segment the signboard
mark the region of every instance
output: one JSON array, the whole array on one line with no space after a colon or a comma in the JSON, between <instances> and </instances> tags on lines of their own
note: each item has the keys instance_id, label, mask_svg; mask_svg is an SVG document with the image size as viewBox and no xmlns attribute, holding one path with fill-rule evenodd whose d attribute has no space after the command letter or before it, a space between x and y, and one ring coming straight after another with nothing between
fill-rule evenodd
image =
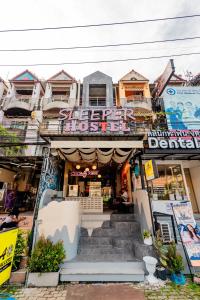
<instances>
[{"instance_id":1,"label":"signboard","mask_svg":"<svg viewBox=\"0 0 200 300\"><path fill-rule=\"evenodd\" d=\"M7 281L10 277L11 271L15 248L18 230L19 229L14 229L6 231L1 231L0 234L0 285L1 285Z\"/></svg>"},{"instance_id":2,"label":"signboard","mask_svg":"<svg viewBox=\"0 0 200 300\"><path fill-rule=\"evenodd\" d=\"M181 130L185 130L200 129L200 87L178 87L170 86L165 89L163 96L164 103L168 126L169 129Z\"/></svg>"},{"instance_id":3,"label":"signboard","mask_svg":"<svg viewBox=\"0 0 200 300\"><path fill-rule=\"evenodd\" d=\"M69 192L68 196L71 197L77 197L78 195L78 185L69 185Z\"/></svg>"},{"instance_id":4,"label":"signboard","mask_svg":"<svg viewBox=\"0 0 200 300\"><path fill-rule=\"evenodd\" d=\"M194 218L192 209L191 202L184 202L186 203L173 204L173 210L178 226L179 231L184 245L187 252L192 266L195 267L200 267L200 231L198 227Z\"/></svg>"},{"instance_id":5,"label":"signboard","mask_svg":"<svg viewBox=\"0 0 200 300\"><path fill-rule=\"evenodd\" d=\"M121 131L123 133L131 131L131 126L135 127L135 123L134 110L131 108L125 108L121 109L117 108L105 108L101 109L95 108L97 109L64 109L60 110L59 114L60 116L58 120L60 121L61 131L67 133L90 132L95 133L99 132L103 133L108 132L112 132L112 133Z\"/></svg>"},{"instance_id":6,"label":"signboard","mask_svg":"<svg viewBox=\"0 0 200 300\"><path fill-rule=\"evenodd\" d=\"M146 179L147 181L152 180L158 177L158 173L155 162L156 161L150 160L148 161L144 164L144 166Z\"/></svg>"},{"instance_id":7,"label":"signboard","mask_svg":"<svg viewBox=\"0 0 200 300\"><path fill-rule=\"evenodd\" d=\"M148 138L147 137L148 144L148 148L151 149L200 149L200 130L178 130L174 131L152 131L147 134Z\"/></svg>"},{"instance_id":8,"label":"signboard","mask_svg":"<svg viewBox=\"0 0 200 300\"><path fill-rule=\"evenodd\" d=\"M164 71L161 76L160 76L158 80L155 88L152 93L155 98L160 96L164 90L168 83L175 71L175 69L173 59L170 59Z\"/></svg>"},{"instance_id":9,"label":"signboard","mask_svg":"<svg viewBox=\"0 0 200 300\"><path fill-rule=\"evenodd\" d=\"M90 182L89 185L89 196L92 197L101 197L101 182Z\"/></svg>"},{"instance_id":10,"label":"signboard","mask_svg":"<svg viewBox=\"0 0 200 300\"><path fill-rule=\"evenodd\" d=\"M70 174L70 176L75 177L81 177L86 178L88 176L93 176L98 175L99 171L97 170L93 171L83 171L85 172L77 171L72 171Z\"/></svg>"}]
</instances>

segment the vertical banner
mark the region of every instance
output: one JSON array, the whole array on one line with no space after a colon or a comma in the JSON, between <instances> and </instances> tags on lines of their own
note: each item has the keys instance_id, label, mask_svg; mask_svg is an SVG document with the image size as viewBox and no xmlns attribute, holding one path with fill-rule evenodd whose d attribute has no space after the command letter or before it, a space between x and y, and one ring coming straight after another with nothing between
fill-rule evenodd
<instances>
[{"instance_id":1,"label":"vertical banner","mask_svg":"<svg viewBox=\"0 0 200 300\"><path fill-rule=\"evenodd\" d=\"M199 267L200 265L200 231L197 225L193 215L193 211L192 209L191 202L185 202L183 203L173 204L173 211L178 225L178 229L189 258L192 266L195 267Z\"/></svg>"},{"instance_id":2,"label":"vertical banner","mask_svg":"<svg viewBox=\"0 0 200 300\"><path fill-rule=\"evenodd\" d=\"M12 265L17 237L18 229L10 229L12 230L5 231L1 231L0 234L0 285L1 285L8 280L9 280L11 272Z\"/></svg>"}]
</instances>

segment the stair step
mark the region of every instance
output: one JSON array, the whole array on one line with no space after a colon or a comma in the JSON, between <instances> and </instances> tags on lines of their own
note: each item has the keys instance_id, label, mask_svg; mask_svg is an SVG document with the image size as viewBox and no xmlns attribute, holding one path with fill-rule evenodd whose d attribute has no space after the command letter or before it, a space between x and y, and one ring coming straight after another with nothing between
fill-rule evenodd
<instances>
[{"instance_id":1,"label":"stair step","mask_svg":"<svg viewBox=\"0 0 200 300\"><path fill-rule=\"evenodd\" d=\"M115 222L120 221L135 221L135 215L133 214L113 214L115 213L111 214L110 220L113 221L117 221Z\"/></svg>"},{"instance_id":2,"label":"stair step","mask_svg":"<svg viewBox=\"0 0 200 300\"><path fill-rule=\"evenodd\" d=\"M117 262L124 261L128 262L128 261L132 262L135 261L139 261L130 253L98 253L90 254L88 255L84 253L81 253L77 255L76 260L82 262L101 262L105 261L110 262Z\"/></svg>"},{"instance_id":3,"label":"stair step","mask_svg":"<svg viewBox=\"0 0 200 300\"><path fill-rule=\"evenodd\" d=\"M129 281L144 281L144 267L143 262L104 262L106 261L100 262L88 262L72 261L64 264L61 269L60 276L60 280L63 281L116 281L120 282Z\"/></svg>"},{"instance_id":4,"label":"stair step","mask_svg":"<svg viewBox=\"0 0 200 300\"><path fill-rule=\"evenodd\" d=\"M94 245L98 247L100 245L112 245L112 240L114 240L110 237L87 237L81 236L80 239L80 244L83 245Z\"/></svg>"},{"instance_id":5,"label":"stair step","mask_svg":"<svg viewBox=\"0 0 200 300\"><path fill-rule=\"evenodd\" d=\"M113 249L113 245L112 244L104 245L98 244L100 245L93 244L89 244L89 245L85 243L84 244L80 243L79 246L79 252L84 249L84 252L86 248L89 252L91 248L92 250L95 249L95 250L102 249Z\"/></svg>"},{"instance_id":6,"label":"stair step","mask_svg":"<svg viewBox=\"0 0 200 300\"><path fill-rule=\"evenodd\" d=\"M133 237L133 233L137 233L138 235L138 230L137 230L133 228L129 228L125 227L127 228L98 228L94 229L92 233L92 237L124 237L124 236L129 237Z\"/></svg>"},{"instance_id":7,"label":"stair step","mask_svg":"<svg viewBox=\"0 0 200 300\"><path fill-rule=\"evenodd\" d=\"M133 252L131 250L127 249L114 247L110 246L111 247L106 246L108 247L93 248L89 247L80 248L79 254L84 255L90 256L94 255L99 256L97 255L112 254L112 255L119 254L125 254L123 255L129 254L133 256Z\"/></svg>"}]
</instances>

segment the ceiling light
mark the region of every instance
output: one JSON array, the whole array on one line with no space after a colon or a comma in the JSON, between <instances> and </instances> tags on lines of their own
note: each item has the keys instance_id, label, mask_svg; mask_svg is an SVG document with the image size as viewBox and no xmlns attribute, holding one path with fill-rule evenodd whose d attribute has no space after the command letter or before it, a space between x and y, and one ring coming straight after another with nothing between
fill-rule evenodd
<instances>
[{"instance_id":1,"label":"ceiling light","mask_svg":"<svg viewBox=\"0 0 200 300\"><path fill-rule=\"evenodd\" d=\"M78 170L82 167L80 165L76 165L76 169Z\"/></svg>"},{"instance_id":2,"label":"ceiling light","mask_svg":"<svg viewBox=\"0 0 200 300\"><path fill-rule=\"evenodd\" d=\"M95 166L94 164L92 167L93 170L96 170L97 168L96 164Z\"/></svg>"},{"instance_id":3,"label":"ceiling light","mask_svg":"<svg viewBox=\"0 0 200 300\"><path fill-rule=\"evenodd\" d=\"M100 175L99 173L98 178L101 178L101 174Z\"/></svg>"},{"instance_id":4,"label":"ceiling light","mask_svg":"<svg viewBox=\"0 0 200 300\"><path fill-rule=\"evenodd\" d=\"M89 172L89 168L85 168L85 171L88 172Z\"/></svg>"}]
</instances>

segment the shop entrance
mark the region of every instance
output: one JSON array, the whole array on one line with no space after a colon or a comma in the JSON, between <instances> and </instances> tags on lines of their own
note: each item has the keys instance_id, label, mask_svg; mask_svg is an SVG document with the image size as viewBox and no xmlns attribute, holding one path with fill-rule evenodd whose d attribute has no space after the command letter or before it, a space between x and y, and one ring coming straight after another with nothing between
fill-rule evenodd
<instances>
[{"instance_id":1,"label":"shop entrance","mask_svg":"<svg viewBox=\"0 0 200 300\"><path fill-rule=\"evenodd\" d=\"M79 198L84 208L85 212L100 212L112 210L121 210L120 206L122 201L127 208L127 211L129 211L128 207L131 207L132 199L131 165L129 163L133 153L133 149L118 149L108 148L104 149L88 148L83 148L79 149L60 149L60 154L65 160L64 180L63 191L63 196L68 198Z\"/></svg>"}]
</instances>

